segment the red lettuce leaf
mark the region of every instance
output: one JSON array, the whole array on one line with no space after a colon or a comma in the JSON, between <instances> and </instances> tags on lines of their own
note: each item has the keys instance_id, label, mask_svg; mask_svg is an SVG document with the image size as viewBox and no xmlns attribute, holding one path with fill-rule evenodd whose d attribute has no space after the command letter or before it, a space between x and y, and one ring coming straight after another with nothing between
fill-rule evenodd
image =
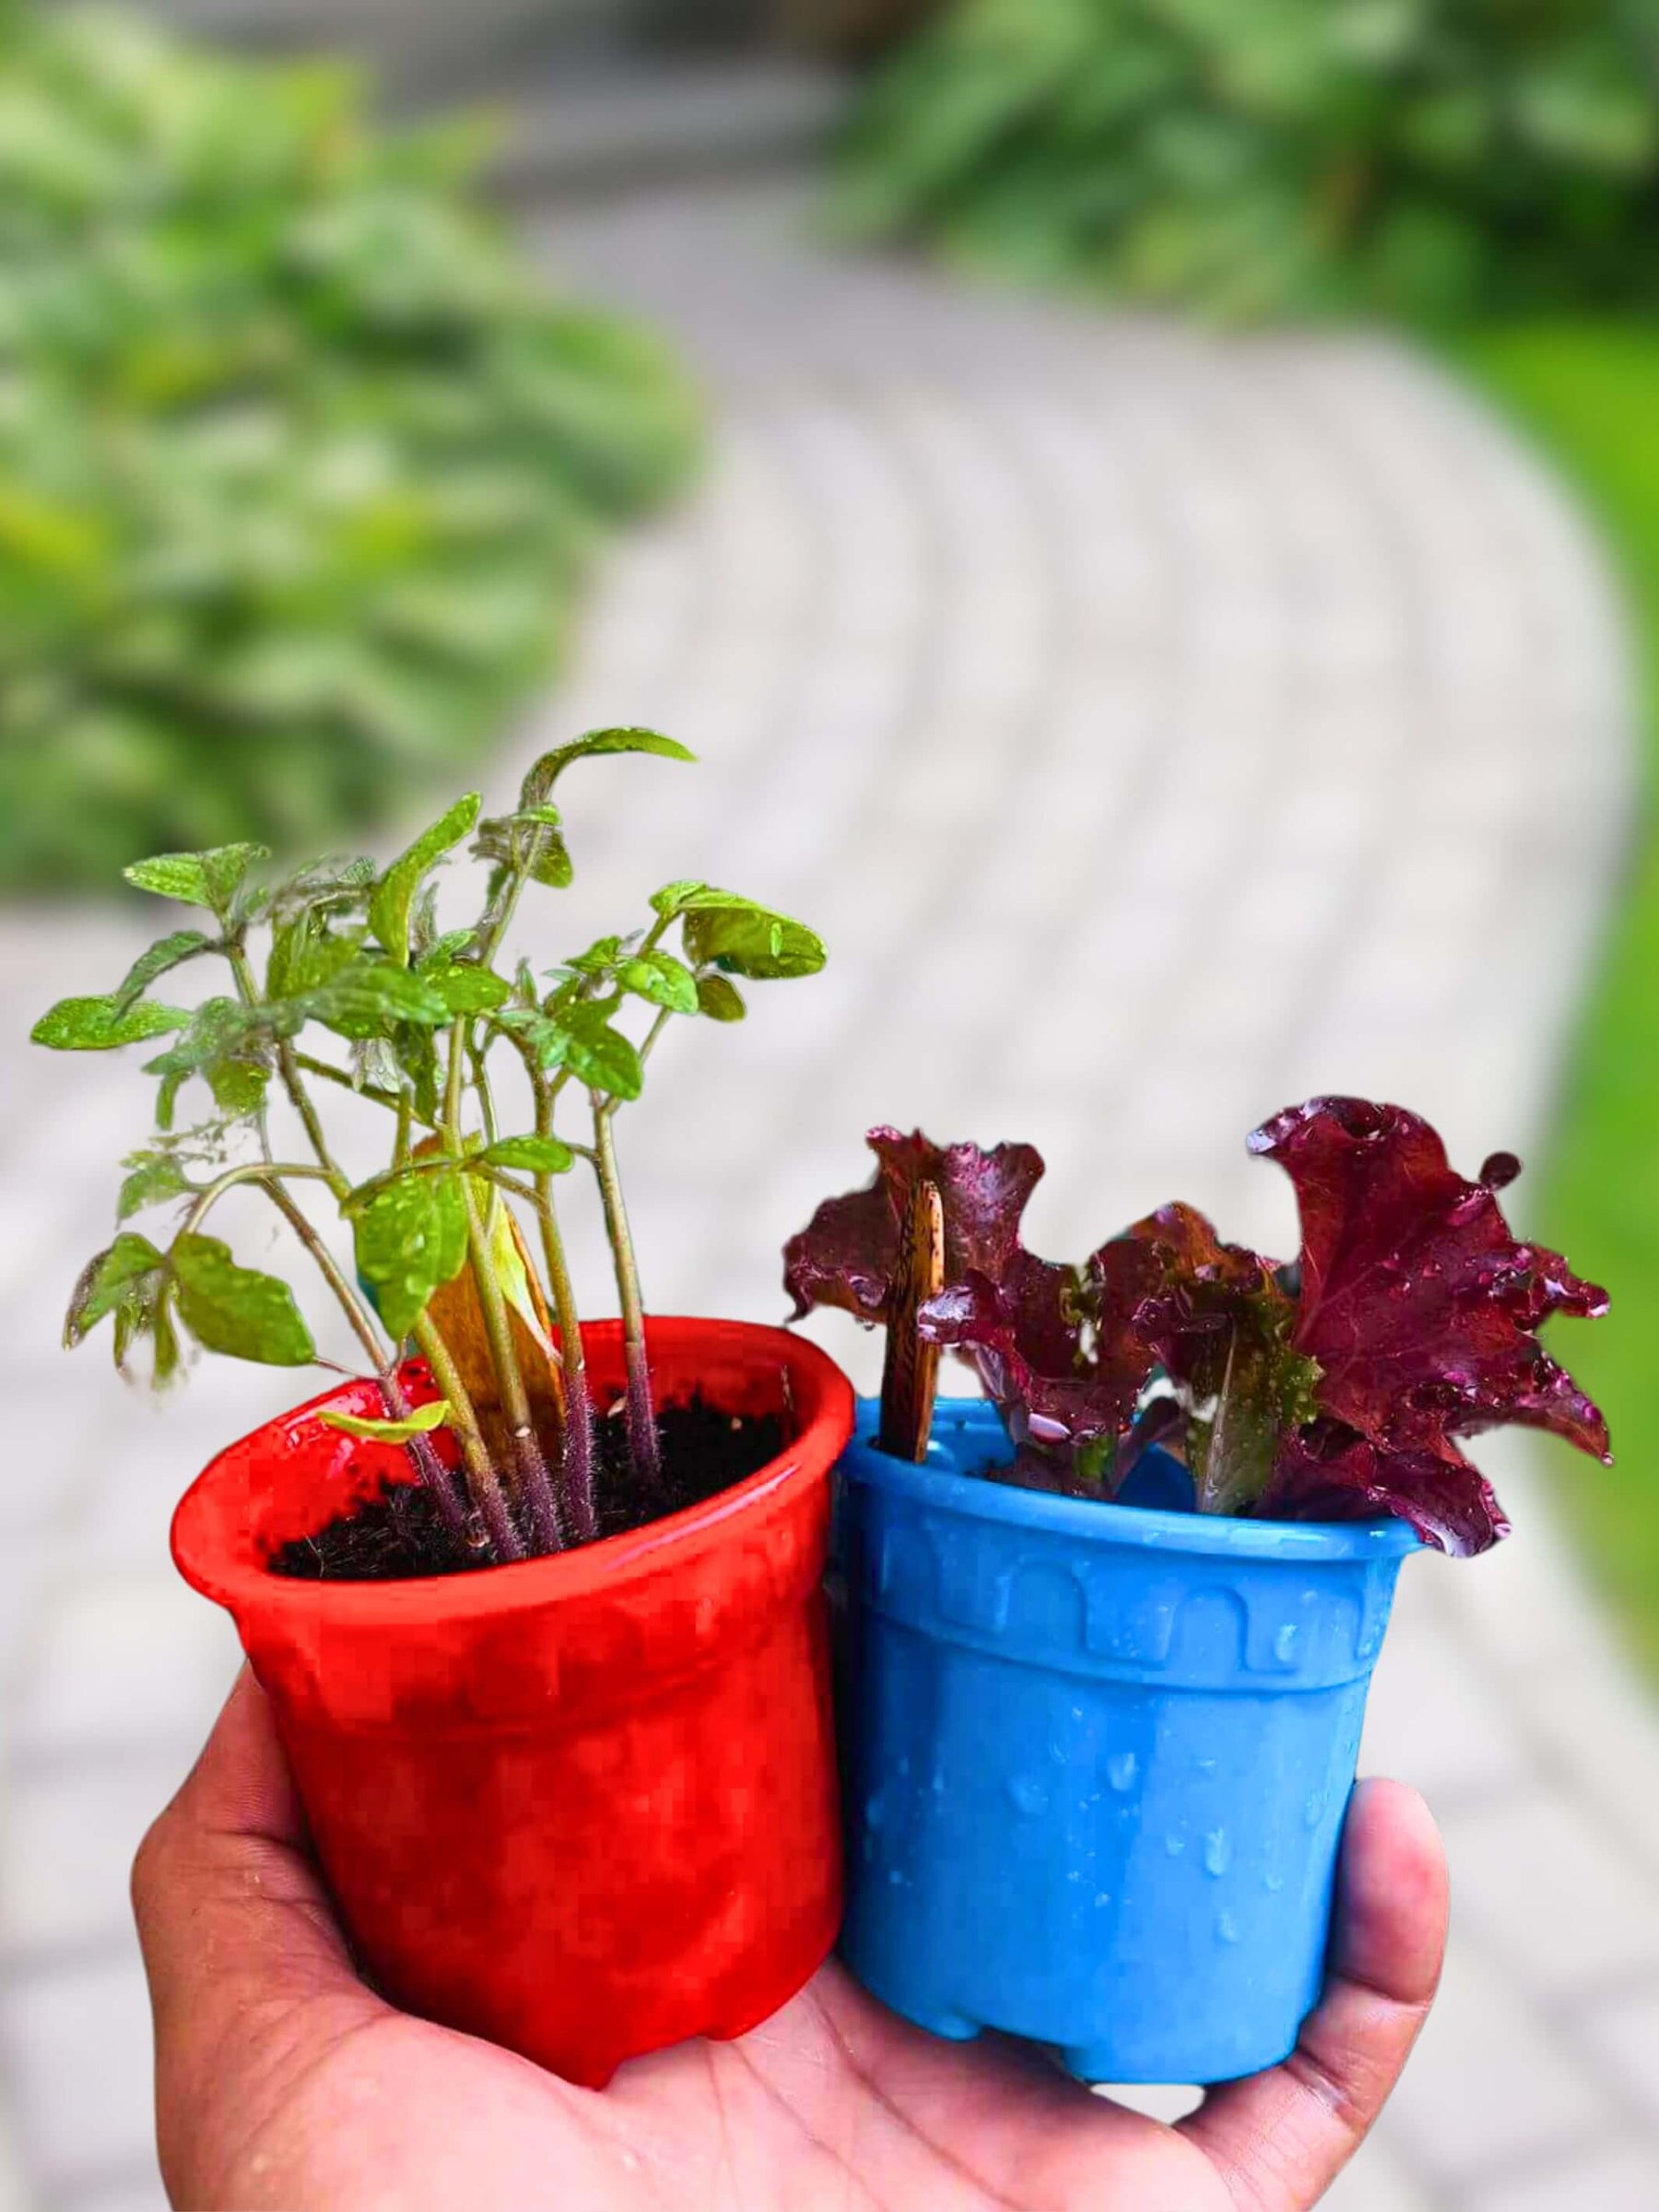
<instances>
[{"instance_id":1,"label":"red lettuce leaf","mask_svg":"<svg viewBox=\"0 0 1659 2212\"><path fill-rule=\"evenodd\" d=\"M919 1180L931 1179L940 1187L944 1217L946 1284L960 1284L973 1273L998 1283L1019 1251L1018 1227L1025 1206L1045 1169L1040 1154L1030 1146L1006 1143L987 1151L967 1143L936 1147L918 1131L909 1135L880 1126L865 1138L877 1159L877 1174L866 1188L825 1201L785 1249L785 1283L797 1319L814 1307L827 1305L846 1310L869 1325L883 1320L898 1261L900 1232L912 1191Z\"/></svg>"},{"instance_id":2,"label":"red lettuce leaf","mask_svg":"<svg viewBox=\"0 0 1659 2212\"><path fill-rule=\"evenodd\" d=\"M1388 1453L1337 1421L1320 1420L1288 1436L1281 1447L1272 1484L1252 1510L1257 1517L1302 1520L1365 1520L1389 1516L1404 1519L1429 1543L1453 1556L1465 1557L1483 1551L1509 1533L1510 1525L1488 1480L1467 1460L1427 1451Z\"/></svg>"},{"instance_id":3,"label":"red lettuce leaf","mask_svg":"<svg viewBox=\"0 0 1659 2212\"><path fill-rule=\"evenodd\" d=\"M968 1357L1001 1412L1016 1444L1067 1453L1104 1438L1112 1443L1130 1421L1154 1363L1153 1351L1136 1326L1137 1310L1158 1282L1157 1261L1147 1249L1125 1238L1103 1246L1080 1271L1042 1260L1021 1249L1011 1257L999 1282L976 1269L926 1303L919 1318L924 1335Z\"/></svg>"},{"instance_id":4,"label":"red lettuce leaf","mask_svg":"<svg viewBox=\"0 0 1659 2212\"><path fill-rule=\"evenodd\" d=\"M1606 1311L1606 1293L1575 1277L1559 1253L1513 1239L1495 1193L1519 1171L1512 1155L1494 1155L1480 1182L1469 1182L1450 1169L1441 1139L1425 1121L1400 1108L1345 1098L1321 1098L1282 1112L1250 1137L1251 1149L1283 1165L1296 1189L1303 1233L1294 1346L1320 1365L1319 1408L1385 1453L1430 1455L1455 1471L1465 1464L1454 1440L1500 1424L1519 1423L1549 1430L1600 1457L1608 1455L1602 1415L1536 1341L1535 1330L1553 1314L1595 1316Z\"/></svg>"}]
</instances>

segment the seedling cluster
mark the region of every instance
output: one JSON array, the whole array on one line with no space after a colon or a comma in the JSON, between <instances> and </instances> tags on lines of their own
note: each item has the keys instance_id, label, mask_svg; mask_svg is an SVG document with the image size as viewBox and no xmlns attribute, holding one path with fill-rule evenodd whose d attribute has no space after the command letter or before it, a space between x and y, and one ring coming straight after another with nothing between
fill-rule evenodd
<instances>
[{"instance_id":1,"label":"seedling cluster","mask_svg":"<svg viewBox=\"0 0 1659 2212\"><path fill-rule=\"evenodd\" d=\"M317 1359L312 1334L286 1281L240 1264L208 1225L222 1198L240 1187L264 1194L314 1262L378 1380L385 1418L322 1417L350 1434L406 1446L446 1527L480 1565L555 1551L597 1535L595 1413L556 1190L579 1164L594 1176L613 1259L625 1344L627 1449L638 1494L661 1498L662 1474L639 1274L618 1166L615 1123L621 1106L640 1097L657 1042L676 1016L733 1023L747 1011L736 982L806 977L824 964L821 941L803 924L742 896L691 879L664 885L641 926L600 939L547 971L503 961L503 943L526 889L567 887L573 872L554 792L573 763L617 753L690 760L686 747L653 731L597 730L537 759L511 813L481 820L478 795L465 796L385 868L366 858L319 861L271 883L256 878L264 850L247 843L144 860L124 871L136 888L201 911L203 918L152 945L112 994L61 1001L34 1028L35 1042L71 1051L159 1043L156 1135L126 1161L114 1241L86 1266L65 1322L72 1346L108 1319L124 1371L146 1347L156 1383L177 1373L186 1346L285 1367ZM384 1111L385 1155L371 1174L347 1171L318 1101L345 1090ZM435 871L467 841L488 868L481 911L465 926L440 927ZM185 1009L149 995L165 976L207 958L226 963L231 989ZM300 1204L304 1190L324 1193L350 1227L355 1281ZM280 1157L272 1141L272 1100L286 1099L303 1141L300 1158ZM172 1206L176 1225L160 1239L124 1225L134 1215ZM423 1359L439 1395L412 1403L406 1359ZM524 1127L508 1112L501 1067L517 1071ZM540 1269L519 1229L515 1208L533 1225ZM181 1126L182 1107L200 1099L211 1112ZM438 1430L453 1437L460 1466L448 1466Z\"/></svg>"}]
</instances>

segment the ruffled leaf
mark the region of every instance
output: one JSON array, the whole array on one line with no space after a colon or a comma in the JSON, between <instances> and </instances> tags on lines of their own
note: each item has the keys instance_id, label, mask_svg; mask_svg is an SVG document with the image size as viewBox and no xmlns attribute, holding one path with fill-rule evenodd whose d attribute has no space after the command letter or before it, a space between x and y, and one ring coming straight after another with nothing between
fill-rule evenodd
<instances>
[{"instance_id":1,"label":"ruffled leaf","mask_svg":"<svg viewBox=\"0 0 1659 2212\"><path fill-rule=\"evenodd\" d=\"M866 1188L825 1201L785 1249L784 1282L797 1318L817 1306L839 1306L870 1325L883 1320L898 1265L901 1227L915 1182L928 1178L940 1188L945 1220L945 1279L947 1287L962 1284L977 1273L998 1284L1019 1247L1018 1228L1025 1206L1044 1171L1041 1156L1029 1145L1001 1145L987 1152L971 1144L937 1147L918 1131L907 1136L893 1128L877 1127L865 1137L877 1160L877 1174Z\"/></svg>"},{"instance_id":2,"label":"ruffled leaf","mask_svg":"<svg viewBox=\"0 0 1659 2212\"><path fill-rule=\"evenodd\" d=\"M1467 1557L1485 1550L1508 1533L1511 1526L1485 1477L1461 1454L1450 1459L1431 1451L1388 1453L1335 1421L1319 1421L1286 1439L1271 1487L1253 1509L1258 1516L1299 1520L1367 1520L1388 1516L1406 1520L1427 1542L1453 1556Z\"/></svg>"},{"instance_id":3,"label":"ruffled leaf","mask_svg":"<svg viewBox=\"0 0 1659 2212\"><path fill-rule=\"evenodd\" d=\"M1000 1410L1017 1445L1030 1445L1075 1462L1081 1447L1106 1439L1108 1447L1092 1466L1093 1488L1111 1472L1117 1435L1127 1427L1154 1365L1154 1352L1138 1326L1138 1311L1158 1282L1158 1262L1148 1248L1128 1238L1104 1245L1081 1271L1048 1262L1020 1249L1007 1261L999 1282L976 1270L927 1302L919 1320L924 1335L968 1356Z\"/></svg>"},{"instance_id":4,"label":"ruffled leaf","mask_svg":"<svg viewBox=\"0 0 1659 2212\"><path fill-rule=\"evenodd\" d=\"M1252 1135L1251 1148L1285 1167L1296 1188L1303 1231L1294 1346L1321 1367L1320 1407L1385 1452L1432 1453L1454 1468L1463 1464L1454 1439L1508 1422L1547 1429L1600 1457L1607 1456L1607 1433L1601 1414L1537 1342L1535 1331L1553 1315L1595 1316L1607 1310L1606 1291L1576 1278L1559 1253L1514 1239L1494 1192L1518 1171L1512 1155L1493 1156L1490 1181L1469 1182L1450 1169L1441 1139L1425 1121L1403 1109L1346 1098L1322 1098L1285 1111Z\"/></svg>"}]
</instances>

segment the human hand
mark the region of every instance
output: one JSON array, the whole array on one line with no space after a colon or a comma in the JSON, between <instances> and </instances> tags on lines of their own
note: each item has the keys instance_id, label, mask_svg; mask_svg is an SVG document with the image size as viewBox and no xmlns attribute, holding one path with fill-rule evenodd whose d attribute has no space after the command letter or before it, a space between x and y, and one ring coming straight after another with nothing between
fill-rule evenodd
<instances>
[{"instance_id":1,"label":"human hand","mask_svg":"<svg viewBox=\"0 0 1659 2212\"><path fill-rule=\"evenodd\" d=\"M159 2151L171 2203L182 2212L634 2212L672 2203L677 2212L815 2212L893 2205L946 2212L1292 2212L1313 2205L1361 2141L1395 2082L1430 2003L1440 1971L1448 1910L1443 1854L1421 1798L1396 1783L1361 1784L1347 1820L1329 1987L1286 2065L1211 2091L1192 2116L1169 2128L1097 2096L1002 2038L951 2045L913 2029L864 1994L834 1960L766 2025L733 2044L697 2041L626 2065L604 2093L576 2088L501 2049L397 2012L358 1979L304 1837L301 1815L264 1693L244 1671L194 1772L145 1841L134 1874L135 1902L157 2024Z\"/></svg>"}]
</instances>

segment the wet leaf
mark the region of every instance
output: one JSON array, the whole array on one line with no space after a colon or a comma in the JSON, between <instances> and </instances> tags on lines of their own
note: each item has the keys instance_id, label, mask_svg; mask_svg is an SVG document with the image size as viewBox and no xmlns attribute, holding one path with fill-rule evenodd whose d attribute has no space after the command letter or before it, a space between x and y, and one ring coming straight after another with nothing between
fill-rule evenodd
<instances>
[{"instance_id":1,"label":"wet leaf","mask_svg":"<svg viewBox=\"0 0 1659 2212\"><path fill-rule=\"evenodd\" d=\"M465 794L386 869L370 895L369 910L370 923L380 943L399 966L408 965L410 916L414 900L427 873L449 852L468 836L477 819L481 803L479 794Z\"/></svg>"},{"instance_id":2,"label":"wet leaf","mask_svg":"<svg viewBox=\"0 0 1659 2212\"><path fill-rule=\"evenodd\" d=\"M31 1042L57 1050L109 1050L155 1038L184 1028L193 1018L186 1011L142 1000L122 1009L115 995L72 997L60 1001L37 1021L30 1032Z\"/></svg>"},{"instance_id":3,"label":"wet leaf","mask_svg":"<svg viewBox=\"0 0 1659 2212\"><path fill-rule=\"evenodd\" d=\"M439 1399L416 1407L405 1418L376 1419L354 1416L326 1408L318 1416L323 1424L357 1439L390 1444L401 1444L442 1427L449 1417L448 1400Z\"/></svg>"},{"instance_id":4,"label":"wet leaf","mask_svg":"<svg viewBox=\"0 0 1659 2212\"><path fill-rule=\"evenodd\" d=\"M355 1223L355 1256L359 1275L371 1292L382 1323L396 1340L406 1338L437 1288L452 1280L466 1262L468 1218L457 1172L424 1171L408 1173L383 1187L359 1214Z\"/></svg>"},{"instance_id":5,"label":"wet leaf","mask_svg":"<svg viewBox=\"0 0 1659 2212\"><path fill-rule=\"evenodd\" d=\"M524 778L521 791L521 811L535 807L547 802L559 778L573 763L582 759L621 754L651 755L684 762L695 762L696 755L677 741L646 728L617 727L591 732L562 747L547 751L534 764Z\"/></svg>"},{"instance_id":6,"label":"wet leaf","mask_svg":"<svg viewBox=\"0 0 1659 2212\"><path fill-rule=\"evenodd\" d=\"M207 1350L265 1364L289 1367L309 1364L315 1357L314 1346L287 1283L272 1276L238 1265L226 1243L205 1235L183 1235L175 1241L167 1262L176 1288L180 1317L193 1337Z\"/></svg>"},{"instance_id":7,"label":"wet leaf","mask_svg":"<svg viewBox=\"0 0 1659 2212\"><path fill-rule=\"evenodd\" d=\"M86 1266L74 1289L65 1318L63 1340L67 1347L76 1347L98 1323L134 1299L143 1287L157 1280L164 1265L163 1255L149 1240L135 1232L124 1231Z\"/></svg>"},{"instance_id":8,"label":"wet leaf","mask_svg":"<svg viewBox=\"0 0 1659 2212\"><path fill-rule=\"evenodd\" d=\"M179 902L206 907L223 919L253 863L269 856L266 846L242 841L198 852L161 854L130 865L123 872L127 881L137 888Z\"/></svg>"},{"instance_id":9,"label":"wet leaf","mask_svg":"<svg viewBox=\"0 0 1659 2212\"><path fill-rule=\"evenodd\" d=\"M533 1135L500 1138L486 1147L478 1156L479 1164L538 1174L555 1174L566 1172L574 1166L575 1154L555 1136Z\"/></svg>"},{"instance_id":10,"label":"wet leaf","mask_svg":"<svg viewBox=\"0 0 1659 2212\"><path fill-rule=\"evenodd\" d=\"M153 982L185 962L215 947L214 940L196 929L175 932L153 945L135 960L112 999L116 1015L124 1015Z\"/></svg>"}]
</instances>

